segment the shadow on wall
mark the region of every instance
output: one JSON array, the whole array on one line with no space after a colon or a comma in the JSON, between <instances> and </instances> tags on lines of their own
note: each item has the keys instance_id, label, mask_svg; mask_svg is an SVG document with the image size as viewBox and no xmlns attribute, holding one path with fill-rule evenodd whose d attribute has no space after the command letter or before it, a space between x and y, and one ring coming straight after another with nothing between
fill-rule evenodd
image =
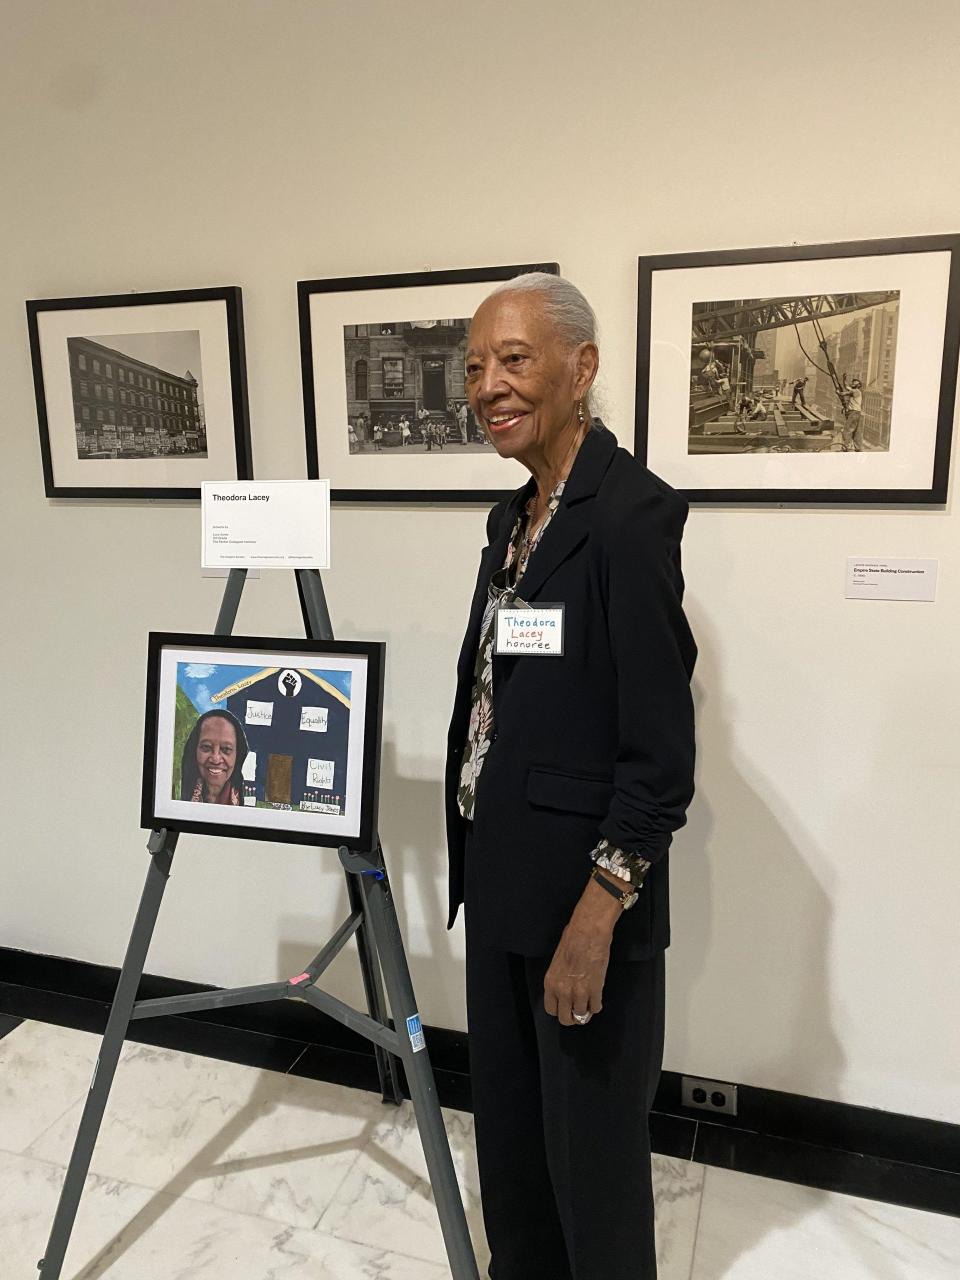
<instances>
[{"instance_id":1,"label":"shadow on wall","mask_svg":"<svg viewBox=\"0 0 960 1280\"><path fill-rule=\"evenodd\" d=\"M735 1068L734 1081L790 1091L800 1062L815 1066L821 1096L836 1096L829 1084L838 1080L846 1058L833 1027L828 961L831 949L832 892L812 868L824 855L800 814L791 808L789 779L764 773L763 761L747 757L737 746L736 719L724 698L718 653L708 621L692 613L691 622L701 650L694 683L699 745L698 788L686 828L676 837L671 862L672 945L668 954L670 965L671 1050L675 1069L707 1076ZM692 1034L699 1006L715 1010L708 1040L717 1050L715 1061L703 1061L704 1036ZM764 714L778 716L773 706Z\"/></svg>"},{"instance_id":2,"label":"shadow on wall","mask_svg":"<svg viewBox=\"0 0 960 1280\"><path fill-rule=\"evenodd\" d=\"M724 696L719 655L712 628L692 603L687 611L700 648L694 683L698 739L697 791L685 827L675 838L671 856L672 941L668 954L667 1070L792 1092L798 1071L818 1079L818 1096L838 1098L845 1054L833 1026L828 960L831 951L832 893L811 868L823 856L801 815L791 808L789 778L774 777L738 747L736 711ZM729 1230L713 1239L709 1274L723 1275L754 1244L749 1209L732 1217ZM810 1210L827 1200L827 1193L809 1190ZM764 1236L772 1227L767 1213L762 1219ZM791 1223L797 1214L783 1210ZM763 714L778 716L776 706Z\"/></svg>"},{"instance_id":3,"label":"shadow on wall","mask_svg":"<svg viewBox=\"0 0 960 1280\"><path fill-rule=\"evenodd\" d=\"M382 753L380 810L383 827L384 854L414 988L425 1022L451 1026L450 1016L434 1013L444 994L437 989L437 975L462 969L462 958L451 945L455 933L447 931L446 863L442 780L402 776L398 771L395 745L384 738ZM278 961L282 975L298 973L316 954L333 931L350 913L345 880L341 879L334 895L318 904L317 913L282 917ZM355 940L351 940L327 970L319 985L359 1009L367 1010ZM335 850L324 850L326 866L341 865ZM410 919L419 920L418 938L411 937ZM428 940L424 951L423 934Z\"/></svg>"}]
</instances>

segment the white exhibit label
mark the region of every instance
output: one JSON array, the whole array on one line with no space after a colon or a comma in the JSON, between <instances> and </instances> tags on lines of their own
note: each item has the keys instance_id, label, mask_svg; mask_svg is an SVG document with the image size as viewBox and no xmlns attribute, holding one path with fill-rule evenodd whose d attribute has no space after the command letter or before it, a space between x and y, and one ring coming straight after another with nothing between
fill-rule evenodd
<instances>
[{"instance_id":1,"label":"white exhibit label","mask_svg":"<svg viewBox=\"0 0 960 1280\"><path fill-rule=\"evenodd\" d=\"M499 655L563 656L564 605L558 604L532 607L500 606L497 610L495 652Z\"/></svg>"},{"instance_id":2,"label":"white exhibit label","mask_svg":"<svg viewBox=\"0 0 960 1280\"><path fill-rule=\"evenodd\" d=\"M938 569L938 561L934 559L883 559L871 557L849 557L847 561L846 586L846 598L855 599L935 601Z\"/></svg>"},{"instance_id":3,"label":"white exhibit label","mask_svg":"<svg viewBox=\"0 0 960 1280\"><path fill-rule=\"evenodd\" d=\"M202 568L329 568L330 492L328 480L293 480L289 481L203 481L202 486Z\"/></svg>"}]
</instances>

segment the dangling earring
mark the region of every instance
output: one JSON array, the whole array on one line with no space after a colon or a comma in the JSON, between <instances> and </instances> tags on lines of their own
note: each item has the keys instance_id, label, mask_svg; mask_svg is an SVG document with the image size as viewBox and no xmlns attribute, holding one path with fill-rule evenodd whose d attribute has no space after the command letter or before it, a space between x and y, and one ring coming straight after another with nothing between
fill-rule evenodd
<instances>
[{"instance_id":1,"label":"dangling earring","mask_svg":"<svg viewBox=\"0 0 960 1280\"><path fill-rule=\"evenodd\" d=\"M586 421L582 405L582 400L578 400L577 405L577 412L579 425L582 427Z\"/></svg>"}]
</instances>

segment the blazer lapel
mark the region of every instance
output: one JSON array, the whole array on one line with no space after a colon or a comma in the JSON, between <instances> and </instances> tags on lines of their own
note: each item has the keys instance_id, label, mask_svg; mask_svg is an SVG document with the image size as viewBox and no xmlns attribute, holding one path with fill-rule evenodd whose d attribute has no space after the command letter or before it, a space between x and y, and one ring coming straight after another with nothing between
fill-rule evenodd
<instances>
[{"instance_id":1,"label":"blazer lapel","mask_svg":"<svg viewBox=\"0 0 960 1280\"><path fill-rule=\"evenodd\" d=\"M487 559L483 562L486 575L483 596L485 600L487 582L492 572L503 565L506 555L509 540L515 524L519 510L532 494L534 487L532 478L512 495L502 516L500 526L493 540L485 550L484 555Z\"/></svg>"},{"instance_id":2,"label":"blazer lapel","mask_svg":"<svg viewBox=\"0 0 960 1280\"><path fill-rule=\"evenodd\" d=\"M482 552L477 584L471 606L467 628L458 663L458 675L461 682L472 673L479 641L479 633L487 597L487 589L492 573L503 565L510 537L521 503L526 500L532 490L532 480L512 495L493 540Z\"/></svg>"},{"instance_id":3,"label":"blazer lapel","mask_svg":"<svg viewBox=\"0 0 960 1280\"><path fill-rule=\"evenodd\" d=\"M594 419L595 427L586 436L576 457L558 507L544 533L519 584L518 594L523 601L531 601L546 585L551 575L588 537L590 521L591 503L609 466L617 447L616 437L602 425L599 419Z\"/></svg>"},{"instance_id":4,"label":"blazer lapel","mask_svg":"<svg viewBox=\"0 0 960 1280\"><path fill-rule=\"evenodd\" d=\"M519 586L519 597L525 601L532 600L547 583L550 576L588 537L590 520L590 501L595 495L616 451L618 441L599 419L594 419L594 429L585 437L570 472L560 504L533 555ZM521 506L533 494L534 482L532 478L511 496L492 541L483 551L466 633L458 661L458 698L472 687L472 678L489 581L493 572L503 565L510 536Z\"/></svg>"},{"instance_id":5,"label":"blazer lapel","mask_svg":"<svg viewBox=\"0 0 960 1280\"><path fill-rule=\"evenodd\" d=\"M525 602L532 602L547 583L550 576L588 537L587 503L571 509L561 502L530 559L528 566L518 586L518 597Z\"/></svg>"}]
</instances>

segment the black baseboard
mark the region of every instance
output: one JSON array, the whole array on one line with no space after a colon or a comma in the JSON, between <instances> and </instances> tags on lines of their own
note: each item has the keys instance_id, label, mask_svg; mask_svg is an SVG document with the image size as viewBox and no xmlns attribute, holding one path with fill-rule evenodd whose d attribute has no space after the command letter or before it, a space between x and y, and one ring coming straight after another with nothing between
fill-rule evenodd
<instances>
[{"instance_id":1,"label":"black baseboard","mask_svg":"<svg viewBox=\"0 0 960 1280\"><path fill-rule=\"evenodd\" d=\"M744 1085L738 1087L738 1116L709 1116L681 1105L679 1073L662 1073L649 1128L655 1152L705 1164L960 1217L960 1125ZM276 1071L311 1077L379 1092L379 1083L371 1043L308 1005L285 1001L132 1022L129 1039ZM102 1033L118 977L118 969L0 947L0 1019L32 1019ZM472 1111L466 1033L427 1025L424 1029L442 1106ZM142 1000L215 989L210 986L144 974L138 995Z\"/></svg>"},{"instance_id":2,"label":"black baseboard","mask_svg":"<svg viewBox=\"0 0 960 1280\"><path fill-rule=\"evenodd\" d=\"M0 1014L0 1040L22 1023L23 1019L6 1014Z\"/></svg>"}]
</instances>

